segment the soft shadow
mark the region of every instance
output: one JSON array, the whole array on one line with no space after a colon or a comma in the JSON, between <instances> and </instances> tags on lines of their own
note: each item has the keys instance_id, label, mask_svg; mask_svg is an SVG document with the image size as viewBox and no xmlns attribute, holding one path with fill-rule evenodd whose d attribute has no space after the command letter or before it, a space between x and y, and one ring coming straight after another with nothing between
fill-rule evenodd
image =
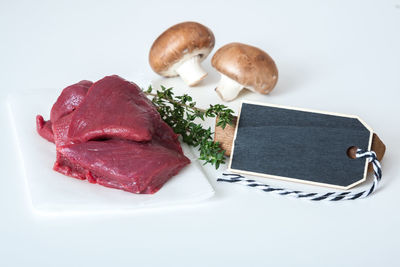
<instances>
[{"instance_id":1,"label":"soft shadow","mask_svg":"<svg viewBox=\"0 0 400 267\"><path fill-rule=\"evenodd\" d=\"M217 70L212 67L210 61L206 59L205 62L202 63L202 65L204 69L208 74L204 80L199 83L199 86L216 86L219 81L220 77L220 75Z\"/></svg>"},{"instance_id":2,"label":"soft shadow","mask_svg":"<svg viewBox=\"0 0 400 267\"><path fill-rule=\"evenodd\" d=\"M296 88L304 85L309 76L304 67L299 67L305 65L304 62L302 64L298 64L292 60L287 62L280 62L278 66L278 70L279 76L277 84L275 88L271 91L269 95L274 96L284 95L285 94L290 93L291 90L296 90Z\"/></svg>"}]
</instances>

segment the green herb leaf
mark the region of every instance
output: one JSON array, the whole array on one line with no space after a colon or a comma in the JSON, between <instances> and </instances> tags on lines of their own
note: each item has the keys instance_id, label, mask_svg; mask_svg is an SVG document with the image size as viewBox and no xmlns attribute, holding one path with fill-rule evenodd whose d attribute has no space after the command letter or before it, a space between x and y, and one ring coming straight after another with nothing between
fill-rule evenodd
<instances>
[{"instance_id":1,"label":"green herb leaf","mask_svg":"<svg viewBox=\"0 0 400 267\"><path fill-rule=\"evenodd\" d=\"M152 101L160 114L162 119L173 129L176 134L180 134L184 142L199 149L200 153L199 159L204 161L204 164L213 164L217 170L220 165L225 163L225 150L222 150L219 143L213 141L211 128L205 128L200 124L193 122L197 119L205 120L205 118L218 118L217 126L224 128L232 123L234 111L225 106L220 104L212 105L206 110L195 107L196 103L193 101L192 97L186 94L179 96L175 96L173 92L173 88L168 88L160 86L161 89L153 93L153 89L150 85L147 90L142 92L153 97Z\"/></svg>"}]
</instances>

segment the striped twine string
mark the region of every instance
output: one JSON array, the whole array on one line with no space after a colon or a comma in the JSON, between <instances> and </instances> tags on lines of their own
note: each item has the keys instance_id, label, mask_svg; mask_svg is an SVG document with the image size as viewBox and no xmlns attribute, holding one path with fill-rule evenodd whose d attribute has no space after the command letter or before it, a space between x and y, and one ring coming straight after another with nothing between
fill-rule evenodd
<instances>
[{"instance_id":1,"label":"striped twine string","mask_svg":"<svg viewBox=\"0 0 400 267\"><path fill-rule=\"evenodd\" d=\"M218 178L217 181L220 182L225 182L239 184L258 189L265 192L273 192L283 196L292 196L298 198L308 199L314 201L320 201L325 200L329 201L352 200L366 197L373 193L377 188L382 176L381 165L377 158L375 151L365 151L358 149L356 154L356 158L365 158L372 164L374 172L374 179L373 183L369 189L359 192L355 193L351 191L339 192L317 193L306 193L308 192L290 190L283 188L278 188L249 179L241 175L237 174L223 173L226 178Z\"/></svg>"}]
</instances>

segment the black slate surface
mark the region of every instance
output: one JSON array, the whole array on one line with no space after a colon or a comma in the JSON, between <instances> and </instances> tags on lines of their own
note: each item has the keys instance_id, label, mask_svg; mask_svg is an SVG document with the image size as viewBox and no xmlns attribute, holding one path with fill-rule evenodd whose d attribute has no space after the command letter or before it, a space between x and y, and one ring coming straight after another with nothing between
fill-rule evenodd
<instances>
[{"instance_id":1,"label":"black slate surface","mask_svg":"<svg viewBox=\"0 0 400 267\"><path fill-rule=\"evenodd\" d=\"M371 133L358 119L267 106L243 103L241 109L231 162L231 169L291 178L345 187L363 179L365 164L365 159L350 159L347 155L347 150L351 145L367 150Z\"/></svg>"}]
</instances>

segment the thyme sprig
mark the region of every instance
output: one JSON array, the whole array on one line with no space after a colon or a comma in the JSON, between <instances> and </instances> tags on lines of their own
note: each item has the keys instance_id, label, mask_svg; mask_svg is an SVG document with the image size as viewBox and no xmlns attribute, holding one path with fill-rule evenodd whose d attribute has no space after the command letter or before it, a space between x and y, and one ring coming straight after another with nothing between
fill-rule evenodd
<instances>
[{"instance_id":1,"label":"thyme sprig","mask_svg":"<svg viewBox=\"0 0 400 267\"><path fill-rule=\"evenodd\" d=\"M221 104L211 105L207 109L203 109L196 107L196 102L193 101L192 97L187 94L180 96L175 96L172 88L167 88L163 86L158 90L153 93L153 89L150 85L149 88L143 92L148 95L153 96L152 101L155 105L163 120L173 129L175 133L181 135L184 142L199 149L200 155L199 159L205 162L204 164L211 163L217 170L221 164L225 163L225 151L220 148L219 142L214 142L212 137L213 133L210 127L206 128L199 123L194 122L196 119L205 120L205 118L218 118L217 126L224 128L228 125L232 124L233 115L234 111Z\"/></svg>"}]
</instances>

